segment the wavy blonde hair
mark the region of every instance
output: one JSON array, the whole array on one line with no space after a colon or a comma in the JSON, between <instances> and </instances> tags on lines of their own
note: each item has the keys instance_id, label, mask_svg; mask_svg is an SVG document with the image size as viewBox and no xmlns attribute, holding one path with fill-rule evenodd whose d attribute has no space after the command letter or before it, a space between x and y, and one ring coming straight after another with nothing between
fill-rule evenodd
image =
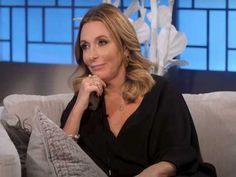
<instances>
[{"instance_id":1,"label":"wavy blonde hair","mask_svg":"<svg viewBox=\"0 0 236 177\"><path fill-rule=\"evenodd\" d=\"M80 84L83 78L87 76L90 72L83 60L83 52L80 46L80 40L81 30L84 24L93 21L99 21L103 23L107 28L111 34L115 41L124 59L124 63L126 67L126 79L122 87L123 99L129 103L135 101L138 96L142 96L148 92L153 86L155 82L150 73L150 71L152 64L142 56L139 43L137 38L136 33L132 25L129 21L127 17L122 14L117 8L110 4L104 3L100 5L92 8L86 13L80 24L79 31L76 43L75 54L78 66L74 74L73 81L72 80L74 91L79 92ZM129 55L128 57L124 56L124 50L128 51Z\"/></svg>"}]
</instances>

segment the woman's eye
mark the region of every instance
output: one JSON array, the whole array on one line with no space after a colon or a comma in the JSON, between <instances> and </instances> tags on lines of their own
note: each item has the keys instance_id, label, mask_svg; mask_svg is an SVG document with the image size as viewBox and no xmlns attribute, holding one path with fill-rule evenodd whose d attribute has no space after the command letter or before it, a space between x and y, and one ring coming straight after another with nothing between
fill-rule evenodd
<instances>
[{"instance_id":1,"label":"woman's eye","mask_svg":"<svg viewBox=\"0 0 236 177\"><path fill-rule=\"evenodd\" d=\"M81 44L80 46L82 50L86 50L88 47L88 45L86 44Z\"/></svg>"},{"instance_id":2,"label":"woman's eye","mask_svg":"<svg viewBox=\"0 0 236 177\"><path fill-rule=\"evenodd\" d=\"M100 46L103 46L107 44L108 42L105 40L99 40L99 42L98 42Z\"/></svg>"}]
</instances>

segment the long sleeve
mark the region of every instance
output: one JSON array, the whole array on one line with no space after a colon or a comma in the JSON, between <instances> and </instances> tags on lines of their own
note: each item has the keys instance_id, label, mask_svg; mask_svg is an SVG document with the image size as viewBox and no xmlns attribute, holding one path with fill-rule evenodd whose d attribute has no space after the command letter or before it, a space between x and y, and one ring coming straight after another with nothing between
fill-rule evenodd
<instances>
[{"instance_id":1,"label":"long sleeve","mask_svg":"<svg viewBox=\"0 0 236 177\"><path fill-rule=\"evenodd\" d=\"M203 163L201 158L196 131L188 108L181 94L176 91L169 83L166 79L158 76L153 76L156 82L153 88L144 97L140 105L137 109L127 120L124 124L116 138L110 130L108 121L106 115L106 111L104 98L103 96L96 112L88 109L83 115L80 126L80 138L78 142L80 146L96 163L100 167L108 174L108 171L112 170L112 176L134 176L138 174L146 168L161 161L167 161L176 165L177 169L177 177L214 177L216 176L214 167L209 164ZM74 96L63 113L61 119L61 127L64 127L66 121L76 101L76 96Z\"/></svg>"},{"instance_id":2,"label":"long sleeve","mask_svg":"<svg viewBox=\"0 0 236 177\"><path fill-rule=\"evenodd\" d=\"M199 148L197 136L190 113L184 100L181 94L179 94L176 90L172 88L168 82L164 82L159 97L156 107L155 117L153 121L153 125L150 136L150 154L153 162L166 161L170 162L176 165L177 169L177 174L181 174L186 175L195 173L198 169L199 164L201 161L201 157L199 152Z\"/></svg>"},{"instance_id":3,"label":"long sleeve","mask_svg":"<svg viewBox=\"0 0 236 177\"><path fill-rule=\"evenodd\" d=\"M77 97L78 96L74 95L70 102L69 102L67 106L63 112L61 117L61 121L60 126L62 129L64 127L67 120L71 111L72 110L77 98Z\"/></svg>"}]
</instances>

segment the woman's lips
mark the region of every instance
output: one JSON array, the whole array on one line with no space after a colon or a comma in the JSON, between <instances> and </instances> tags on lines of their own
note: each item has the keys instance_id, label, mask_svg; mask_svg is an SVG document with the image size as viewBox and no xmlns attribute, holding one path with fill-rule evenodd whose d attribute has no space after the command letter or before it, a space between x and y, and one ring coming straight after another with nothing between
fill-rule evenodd
<instances>
[{"instance_id":1,"label":"woman's lips","mask_svg":"<svg viewBox=\"0 0 236 177\"><path fill-rule=\"evenodd\" d=\"M97 65L92 65L91 68L94 72L95 71L103 69L104 64L95 64Z\"/></svg>"}]
</instances>

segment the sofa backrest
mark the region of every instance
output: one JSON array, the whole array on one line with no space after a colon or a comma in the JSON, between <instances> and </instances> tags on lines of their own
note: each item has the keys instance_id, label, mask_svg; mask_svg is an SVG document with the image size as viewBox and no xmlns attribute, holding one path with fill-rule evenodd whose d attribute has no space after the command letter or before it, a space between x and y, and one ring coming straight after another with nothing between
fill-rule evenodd
<instances>
[{"instance_id":1,"label":"sofa backrest","mask_svg":"<svg viewBox=\"0 0 236 177\"><path fill-rule=\"evenodd\" d=\"M201 150L204 161L210 162L215 165L217 171L218 177L235 177L236 173L234 167L236 163L236 92L211 92L213 93L197 94L183 94L186 101L192 116L198 135Z\"/></svg>"}]
</instances>

